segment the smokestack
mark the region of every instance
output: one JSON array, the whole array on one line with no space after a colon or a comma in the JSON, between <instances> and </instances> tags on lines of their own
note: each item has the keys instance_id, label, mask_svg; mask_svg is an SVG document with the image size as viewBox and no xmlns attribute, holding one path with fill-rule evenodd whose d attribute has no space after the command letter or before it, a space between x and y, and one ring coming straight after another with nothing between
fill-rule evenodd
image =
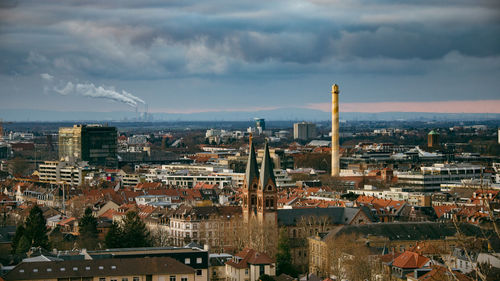
<instances>
[{"instance_id":1,"label":"smokestack","mask_svg":"<svg viewBox=\"0 0 500 281\"><path fill-rule=\"evenodd\" d=\"M337 84L333 84L332 87L332 126L331 145L332 149L331 156L332 157L331 162L331 176L338 177L340 174L339 146L339 105L338 100L339 92L339 88Z\"/></svg>"}]
</instances>

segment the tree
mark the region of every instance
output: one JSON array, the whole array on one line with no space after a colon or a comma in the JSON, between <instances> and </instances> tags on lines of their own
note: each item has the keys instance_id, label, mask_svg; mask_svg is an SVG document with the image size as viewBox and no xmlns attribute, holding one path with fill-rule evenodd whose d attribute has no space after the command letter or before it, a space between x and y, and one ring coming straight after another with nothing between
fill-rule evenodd
<instances>
[{"instance_id":1,"label":"tree","mask_svg":"<svg viewBox=\"0 0 500 281\"><path fill-rule=\"evenodd\" d=\"M40 247L45 249L49 249L49 242L47 234L46 220L43 215L43 211L36 204L30 211L29 215L26 220L25 225L25 230L24 235L31 243L31 247Z\"/></svg>"},{"instance_id":2,"label":"tree","mask_svg":"<svg viewBox=\"0 0 500 281\"><path fill-rule=\"evenodd\" d=\"M79 231L80 235L79 240L81 248L91 249L95 249L98 243L97 219L92 215L92 208L86 207L84 216L80 219L79 224Z\"/></svg>"},{"instance_id":3,"label":"tree","mask_svg":"<svg viewBox=\"0 0 500 281\"><path fill-rule=\"evenodd\" d=\"M292 259L291 257L289 240L287 232L285 228L282 228L279 235L278 247L276 256L277 270L277 275L284 273L294 277L297 275L297 270L293 267L292 263Z\"/></svg>"},{"instance_id":4,"label":"tree","mask_svg":"<svg viewBox=\"0 0 500 281\"><path fill-rule=\"evenodd\" d=\"M139 216L137 212L131 211L126 214L123 223L122 227L123 247L146 247L151 246L152 242L150 237L150 233L146 226Z\"/></svg>"},{"instance_id":5,"label":"tree","mask_svg":"<svg viewBox=\"0 0 500 281\"><path fill-rule=\"evenodd\" d=\"M11 246L12 248L12 253L16 253L19 243L24 234L25 230L23 223L16 228L16 231L14 237L13 237Z\"/></svg>"},{"instance_id":6,"label":"tree","mask_svg":"<svg viewBox=\"0 0 500 281\"><path fill-rule=\"evenodd\" d=\"M26 253L31 247L40 247L45 249L49 249L49 242L47 234L46 221L41 210L36 204L30 211L29 215L26 220L24 224L17 227L15 235L13 239L12 246L12 253L22 254Z\"/></svg>"},{"instance_id":7,"label":"tree","mask_svg":"<svg viewBox=\"0 0 500 281\"><path fill-rule=\"evenodd\" d=\"M29 251L31 244L30 239L23 235L19 241L15 250L15 254L23 254Z\"/></svg>"},{"instance_id":8,"label":"tree","mask_svg":"<svg viewBox=\"0 0 500 281\"><path fill-rule=\"evenodd\" d=\"M106 246L110 248L120 248L143 247L148 247L152 245L151 235L149 231L138 215L138 212L132 211L126 214L121 224L113 223L113 224L105 239Z\"/></svg>"},{"instance_id":9,"label":"tree","mask_svg":"<svg viewBox=\"0 0 500 281\"><path fill-rule=\"evenodd\" d=\"M113 222L110 229L107 234L105 238L105 243L108 248L119 248L123 246L121 246L122 236L122 232L120 227L117 222Z\"/></svg>"}]
</instances>

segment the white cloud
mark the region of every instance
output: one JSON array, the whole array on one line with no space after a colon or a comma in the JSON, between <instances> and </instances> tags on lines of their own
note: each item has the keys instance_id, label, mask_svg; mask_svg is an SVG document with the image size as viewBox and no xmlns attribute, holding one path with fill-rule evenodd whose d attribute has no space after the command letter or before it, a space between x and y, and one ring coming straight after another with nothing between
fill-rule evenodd
<instances>
[{"instance_id":1,"label":"white cloud","mask_svg":"<svg viewBox=\"0 0 500 281\"><path fill-rule=\"evenodd\" d=\"M51 75L47 73L43 73L39 75L41 76L41 78L48 81L52 81L54 77L54 76Z\"/></svg>"}]
</instances>

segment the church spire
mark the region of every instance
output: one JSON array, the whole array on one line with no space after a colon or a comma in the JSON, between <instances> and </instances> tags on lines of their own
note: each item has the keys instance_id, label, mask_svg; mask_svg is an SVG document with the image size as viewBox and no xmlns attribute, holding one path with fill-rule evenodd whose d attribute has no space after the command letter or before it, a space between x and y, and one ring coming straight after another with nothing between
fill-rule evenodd
<instances>
[{"instance_id":1,"label":"church spire","mask_svg":"<svg viewBox=\"0 0 500 281\"><path fill-rule=\"evenodd\" d=\"M245 177L246 188L250 189L253 181L253 179L257 178L258 180L259 176L259 173L255 152L252 142L250 138L249 154L249 158L248 158L246 170Z\"/></svg>"},{"instance_id":2,"label":"church spire","mask_svg":"<svg viewBox=\"0 0 500 281\"><path fill-rule=\"evenodd\" d=\"M270 156L268 144L266 140L264 151L264 155L262 160L262 164L260 172L260 184L263 190L268 184L270 178L274 187L276 185L275 180L273 168L273 163Z\"/></svg>"}]
</instances>

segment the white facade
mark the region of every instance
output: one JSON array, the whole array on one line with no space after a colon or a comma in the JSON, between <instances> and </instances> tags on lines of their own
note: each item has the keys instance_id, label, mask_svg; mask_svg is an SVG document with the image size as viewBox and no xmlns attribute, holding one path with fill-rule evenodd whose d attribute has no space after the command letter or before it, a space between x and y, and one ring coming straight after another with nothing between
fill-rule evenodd
<instances>
[{"instance_id":1,"label":"white facade","mask_svg":"<svg viewBox=\"0 0 500 281\"><path fill-rule=\"evenodd\" d=\"M419 187L425 190L439 190L441 184L446 183L459 181L465 179L479 179L482 177L486 179L490 177L490 174L484 173L484 167L467 164L456 165L444 164L434 164L433 166L427 167L421 167L421 171L419 173L409 172L395 172L399 182L412 186Z\"/></svg>"},{"instance_id":2,"label":"white facade","mask_svg":"<svg viewBox=\"0 0 500 281\"><path fill-rule=\"evenodd\" d=\"M39 175L39 180L54 183L63 183L71 185L81 185L83 181L83 171L87 163L83 162L73 165L66 162L52 161L45 161L44 164L40 164L38 169Z\"/></svg>"}]
</instances>

